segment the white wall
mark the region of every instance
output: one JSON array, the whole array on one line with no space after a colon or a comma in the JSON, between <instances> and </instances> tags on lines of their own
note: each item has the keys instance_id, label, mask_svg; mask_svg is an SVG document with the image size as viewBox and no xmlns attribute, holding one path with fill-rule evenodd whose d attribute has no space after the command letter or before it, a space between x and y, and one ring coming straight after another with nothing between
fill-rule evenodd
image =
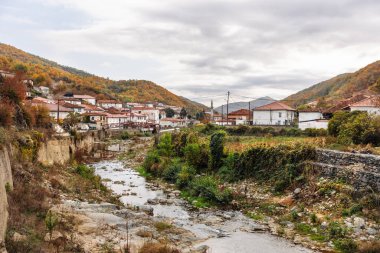
<instances>
[{"instance_id":1,"label":"white wall","mask_svg":"<svg viewBox=\"0 0 380 253\"><path fill-rule=\"evenodd\" d=\"M380 108L378 107L351 107L350 110L353 111L364 111L369 113L370 114L380 115Z\"/></svg>"},{"instance_id":2,"label":"white wall","mask_svg":"<svg viewBox=\"0 0 380 253\"><path fill-rule=\"evenodd\" d=\"M326 120L313 120L315 121L299 122L298 128L299 126L299 129L304 130L309 128L318 129L328 129L328 121Z\"/></svg>"},{"instance_id":3,"label":"white wall","mask_svg":"<svg viewBox=\"0 0 380 253\"><path fill-rule=\"evenodd\" d=\"M59 116L60 120L64 119L68 116L69 112L64 112L60 111ZM50 116L54 118L56 121L57 119L57 112L51 111L50 114Z\"/></svg>"},{"instance_id":4,"label":"white wall","mask_svg":"<svg viewBox=\"0 0 380 253\"><path fill-rule=\"evenodd\" d=\"M322 113L318 112L299 112L299 122L315 120L319 119L323 119L323 117Z\"/></svg>"},{"instance_id":5,"label":"white wall","mask_svg":"<svg viewBox=\"0 0 380 253\"><path fill-rule=\"evenodd\" d=\"M279 110L265 111L255 111L254 109L253 114L253 124L256 125L287 125L291 124L294 119L294 111Z\"/></svg>"}]
</instances>

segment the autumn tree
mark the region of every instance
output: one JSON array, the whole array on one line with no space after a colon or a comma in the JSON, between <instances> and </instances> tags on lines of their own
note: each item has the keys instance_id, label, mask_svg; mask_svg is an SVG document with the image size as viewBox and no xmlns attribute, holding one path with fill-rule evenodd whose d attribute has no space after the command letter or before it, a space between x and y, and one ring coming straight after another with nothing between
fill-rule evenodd
<instances>
[{"instance_id":1,"label":"autumn tree","mask_svg":"<svg viewBox=\"0 0 380 253\"><path fill-rule=\"evenodd\" d=\"M63 121L63 127L66 129L71 129L76 125L82 121L82 118L80 114L75 112L70 112L67 116Z\"/></svg>"},{"instance_id":2,"label":"autumn tree","mask_svg":"<svg viewBox=\"0 0 380 253\"><path fill-rule=\"evenodd\" d=\"M48 109L47 107L41 104L42 105L33 106L32 109L32 113L34 117L34 126L38 128L47 128L51 127L52 120Z\"/></svg>"}]
</instances>

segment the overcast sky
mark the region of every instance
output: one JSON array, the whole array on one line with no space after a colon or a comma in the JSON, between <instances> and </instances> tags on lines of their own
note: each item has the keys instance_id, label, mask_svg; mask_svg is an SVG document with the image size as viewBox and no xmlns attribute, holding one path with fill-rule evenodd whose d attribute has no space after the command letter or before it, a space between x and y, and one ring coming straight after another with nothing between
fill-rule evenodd
<instances>
[{"instance_id":1,"label":"overcast sky","mask_svg":"<svg viewBox=\"0 0 380 253\"><path fill-rule=\"evenodd\" d=\"M179 95L208 104L213 97L217 104L223 102L225 92L230 89L232 101L246 100L250 97L270 96L279 99L341 73L354 71L380 58L380 0L232 0L217 1L199 0L0 0L0 42L13 45L28 52L102 76L114 79L144 79L153 81Z\"/></svg>"}]
</instances>

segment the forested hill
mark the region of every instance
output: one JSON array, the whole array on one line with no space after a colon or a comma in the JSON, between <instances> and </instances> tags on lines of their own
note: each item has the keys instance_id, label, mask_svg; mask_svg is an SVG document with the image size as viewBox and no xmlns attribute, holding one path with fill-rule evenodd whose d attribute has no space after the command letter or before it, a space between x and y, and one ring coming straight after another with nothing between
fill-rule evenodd
<instances>
[{"instance_id":1,"label":"forested hill","mask_svg":"<svg viewBox=\"0 0 380 253\"><path fill-rule=\"evenodd\" d=\"M345 99L358 94L376 94L380 92L380 61L377 61L353 73L348 73L342 74L317 84L290 96L284 99L294 106L298 106L310 102L323 99L326 104L331 105L340 100Z\"/></svg>"},{"instance_id":2,"label":"forested hill","mask_svg":"<svg viewBox=\"0 0 380 253\"><path fill-rule=\"evenodd\" d=\"M173 105L187 108L191 111L199 111L205 108L205 106L176 95L164 88L150 81L142 80L124 80L116 81L101 77L70 67L64 66L52 61L25 52L12 46L0 43L0 70L14 71L25 66L27 71L27 76L33 80L36 85L45 85L51 87L55 93L62 93L67 91L71 91L79 93L85 93L102 98L106 97L119 99L123 101L141 102L152 101L158 101L169 105Z\"/></svg>"}]
</instances>

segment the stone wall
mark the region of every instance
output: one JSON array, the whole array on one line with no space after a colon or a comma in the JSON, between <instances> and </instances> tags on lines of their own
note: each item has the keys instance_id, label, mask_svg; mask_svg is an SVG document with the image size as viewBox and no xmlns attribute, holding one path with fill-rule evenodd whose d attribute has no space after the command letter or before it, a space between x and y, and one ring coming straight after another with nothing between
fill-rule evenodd
<instances>
[{"instance_id":1,"label":"stone wall","mask_svg":"<svg viewBox=\"0 0 380 253\"><path fill-rule=\"evenodd\" d=\"M77 135L77 138L66 136L68 137L56 137L48 140L41 144L41 145L38 151L37 161L47 166L55 164L64 164L70 161L70 159L74 157L75 152L81 151L87 153L91 153L94 146L96 142L103 140L111 134L103 131L93 131Z\"/></svg>"},{"instance_id":2,"label":"stone wall","mask_svg":"<svg viewBox=\"0 0 380 253\"><path fill-rule=\"evenodd\" d=\"M380 192L380 156L373 155L344 152L320 149L318 149L316 161L311 164L317 168L321 175L333 178L341 178L353 184L357 188L361 188L370 187L374 190Z\"/></svg>"},{"instance_id":3,"label":"stone wall","mask_svg":"<svg viewBox=\"0 0 380 253\"><path fill-rule=\"evenodd\" d=\"M6 190L8 187L11 188L13 187L13 183L12 176L10 158L8 148L0 145L0 252L5 252L4 241L3 241L5 236L7 224L8 216L8 209L7 194Z\"/></svg>"}]
</instances>

